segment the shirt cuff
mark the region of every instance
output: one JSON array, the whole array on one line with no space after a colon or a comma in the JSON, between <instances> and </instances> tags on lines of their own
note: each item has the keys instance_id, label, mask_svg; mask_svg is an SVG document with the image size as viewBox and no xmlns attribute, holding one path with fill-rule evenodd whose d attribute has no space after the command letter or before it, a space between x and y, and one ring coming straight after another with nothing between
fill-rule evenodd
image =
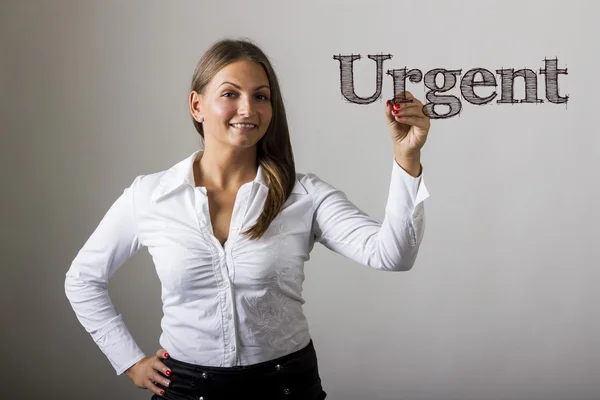
<instances>
[{"instance_id":1,"label":"shirt cuff","mask_svg":"<svg viewBox=\"0 0 600 400\"><path fill-rule=\"evenodd\" d=\"M115 370L117 375L120 375L133 365L138 361L146 356L145 354L135 341L127 328L122 322L115 326L97 339L96 343L108 359ZM121 321L121 315L117 318Z\"/></svg>"},{"instance_id":2,"label":"shirt cuff","mask_svg":"<svg viewBox=\"0 0 600 400\"><path fill-rule=\"evenodd\" d=\"M416 216L414 212L423 209L419 205L430 196L425 184L422 170L418 177L414 177L407 173L394 159L393 163L388 201L388 212L392 212L397 215L399 211L412 216Z\"/></svg>"}]
</instances>

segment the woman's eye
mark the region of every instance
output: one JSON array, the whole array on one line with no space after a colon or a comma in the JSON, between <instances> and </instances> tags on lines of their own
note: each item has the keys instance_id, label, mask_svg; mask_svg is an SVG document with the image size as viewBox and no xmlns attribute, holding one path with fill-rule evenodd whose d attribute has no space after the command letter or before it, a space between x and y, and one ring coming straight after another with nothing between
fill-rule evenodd
<instances>
[{"instance_id":1,"label":"woman's eye","mask_svg":"<svg viewBox=\"0 0 600 400\"><path fill-rule=\"evenodd\" d=\"M222 97L236 97L237 95L237 93L233 92L226 92L222 94ZM257 94L256 97L257 99L267 101L269 100L268 96L267 96L263 94Z\"/></svg>"}]
</instances>

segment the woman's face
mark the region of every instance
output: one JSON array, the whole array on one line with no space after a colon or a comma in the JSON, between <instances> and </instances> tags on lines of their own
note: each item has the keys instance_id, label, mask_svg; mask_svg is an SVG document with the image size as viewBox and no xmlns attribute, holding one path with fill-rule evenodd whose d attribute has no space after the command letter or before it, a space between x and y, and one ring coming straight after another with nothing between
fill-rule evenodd
<instances>
[{"instance_id":1,"label":"woman's face","mask_svg":"<svg viewBox=\"0 0 600 400\"><path fill-rule=\"evenodd\" d=\"M243 60L231 63L220 70L213 78L207 87L204 94L200 95L195 107L199 115L204 118L203 127L205 142L216 141L223 145L227 145L239 148L248 148L254 146L265 134L271 120L272 114L271 95L268 78L262 66L254 61ZM194 97L193 92L191 97L192 103Z\"/></svg>"}]
</instances>

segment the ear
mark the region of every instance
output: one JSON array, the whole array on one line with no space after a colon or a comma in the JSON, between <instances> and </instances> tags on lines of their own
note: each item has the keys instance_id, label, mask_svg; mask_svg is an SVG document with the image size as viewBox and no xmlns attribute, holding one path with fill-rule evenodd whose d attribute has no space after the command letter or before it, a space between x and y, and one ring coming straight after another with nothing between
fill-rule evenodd
<instances>
[{"instance_id":1,"label":"ear","mask_svg":"<svg viewBox=\"0 0 600 400\"><path fill-rule=\"evenodd\" d=\"M189 93L189 110L191 115L195 120L199 122L203 122L202 109L202 95L193 90Z\"/></svg>"}]
</instances>

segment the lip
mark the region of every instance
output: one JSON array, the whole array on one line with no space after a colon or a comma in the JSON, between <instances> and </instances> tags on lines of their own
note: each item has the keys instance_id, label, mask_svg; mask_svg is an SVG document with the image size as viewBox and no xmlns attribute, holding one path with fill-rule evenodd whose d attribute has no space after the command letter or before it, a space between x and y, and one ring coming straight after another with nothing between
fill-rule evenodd
<instances>
[{"instance_id":1,"label":"lip","mask_svg":"<svg viewBox=\"0 0 600 400\"><path fill-rule=\"evenodd\" d=\"M231 127L240 131L247 132L245 131L250 131L257 128L259 126L256 124L252 123L238 123L240 124L252 125L253 126L245 127L235 126L235 124L239 124L237 123L233 123L229 124Z\"/></svg>"}]
</instances>

